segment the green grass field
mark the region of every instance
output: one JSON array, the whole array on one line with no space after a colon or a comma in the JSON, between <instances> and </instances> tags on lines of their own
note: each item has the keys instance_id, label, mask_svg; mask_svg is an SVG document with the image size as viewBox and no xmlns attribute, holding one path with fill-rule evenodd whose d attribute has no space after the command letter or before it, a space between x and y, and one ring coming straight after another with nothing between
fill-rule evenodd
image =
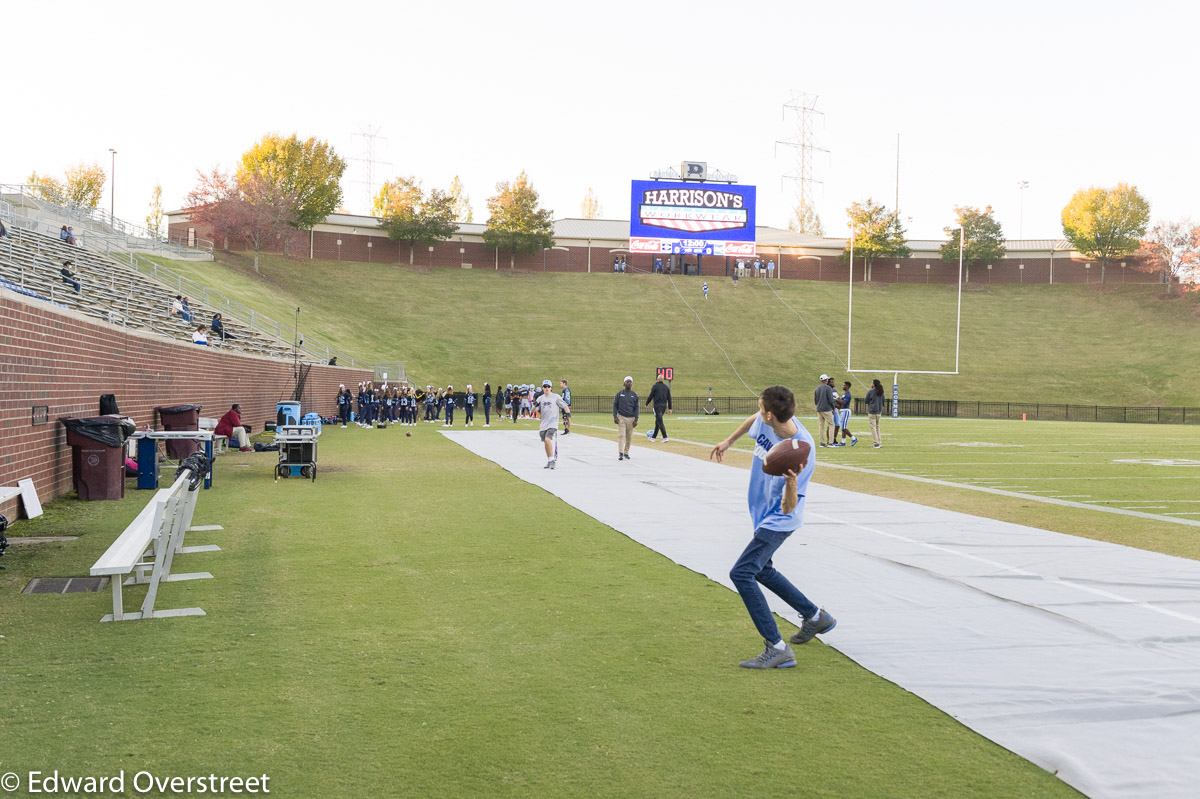
<instances>
[{"instance_id":1,"label":"green grass field","mask_svg":"<svg viewBox=\"0 0 1200 799\"><path fill-rule=\"evenodd\" d=\"M0 660L8 679L0 703L6 739L0 750L0 772L57 769L64 774L267 775L279 796L749 796L768 791L832 797L1044 797L1077 795L1058 780L818 642L802 648L799 669L754 674L735 667L760 646L737 595L667 560L421 426L414 431L329 430L322 440L319 480L272 482L273 454L231 454L218 460L216 488L200 497L196 524L224 524L224 532L192 534L188 543L219 543L223 552L185 556L178 569L211 571L216 579L164 585L159 607L203 606L206 617L101 625L110 594L21 595L31 577L82 575L150 497L132 489L122 503L51 502L44 518L16 524L14 536L74 535L74 542L13 546L0 573ZM845 354L845 287L798 282L731 286L711 278L708 304L699 298L699 280L650 276L518 274L265 259L261 277L237 260L174 266L282 321L301 304L303 328L368 361L402 361L422 382L460 383L566 376L577 394L610 394L630 371L648 388L655 365L674 365L676 395L749 394L680 296L687 299L750 386L790 383L804 400L821 370L838 374L837 361L800 322L798 312L838 354ZM1200 431L1197 427L957 420L884 419L884 449L871 450L862 418L858 447L818 451L817 482L1198 559L1200 530L1170 520L1200 520ZM1194 406L1200 391L1197 297L1161 300L1153 287L996 287L964 294L963 375L901 378L904 396ZM856 292L855 358L921 360L944 367L954 293L944 287L892 286ZM669 418L672 442L652 445L702 459L742 418ZM577 414L578 432L613 437L611 416ZM1134 517L1037 501L1049 497L1159 516ZM145 589L130 588L125 606L139 602Z\"/></svg>"},{"instance_id":2,"label":"green grass field","mask_svg":"<svg viewBox=\"0 0 1200 799\"><path fill-rule=\"evenodd\" d=\"M279 321L290 322L302 306L301 329L369 363L402 361L419 383L442 385L568 377L576 394L604 394L617 390L625 373L637 376L641 388L648 387L657 366L675 366L674 392L682 396L750 395L733 369L755 390L779 381L810 393L820 372L841 376L847 341L847 286L806 281L774 281L778 294L762 281L742 280L736 291L724 278L710 277L710 300L701 299L700 279L649 275L571 274L417 268L405 266L264 258L259 276L241 256L225 256L217 263L165 263ZM974 286L964 293L960 376L911 375L900 377L904 397L1126 405L1196 405L1200 392L1200 335L1200 293L1162 300L1160 286ZM956 289L942 285L880 285L855 291L854 362L857 368L947 369L953 366ZM705 333L701 323L728 354L729 360ZM878 375L890 386L891 373Z\"/></svg>"},{"instance_id":3,"label":"green grass field","mask_svg":"<svg viewBox=\"0 0 1200 799\"><path fill-rule=\"evenodd\" d=\"M858 418L851 424L861 441L856 447L817 450L819 466L815 481L854 490L1189 558L1200 558L1200 527L1172 523L1169 519L1200 522L1200 427L989 420L885 419L881 423L884 448L872 450L865 419ZM714 444L723 439L741 419L732 417L668 419L671 442L662 446L696 457L707 457L707 448L683 442ZM1104 508L1128 509L1163 518L1150 519L1038 502L1040 496ZM597 432L611 425L611 416L580 417ZM997 489L1023 495L1016 497L974 491L972 487ZM734 447L744 452L741 465L749 465L749 448L745 439ZM799 420L817 437L817 420L803 417ZM906 476L923 477L953 486L899 479Z\"/></svg>"},{"instance_id":4,"label":"green grass field","mask_svg":"<svg viewBox=\"0 0 1200 799\"><path fill-rule=\"evenodd\" d=\"M273 454L235 454L218 459L216 487L200 497L196 523L225 525L226 531L189 535L189 543L218 543L223 552L185 556L176 568L212 571L216 579L164 585L159 607L203 606L206 617L100 625L110 594L17 595L30 577L81 575L149 497L133 490L122 503L52 502L45 518L18 525L24 535L79 535L79 541L13 549L1 574L6 688L0 700L6 735L0 771L53 770L68 774L126 773L269 775L279 796L749 796L771 784L805 796L973 797L1074 795L1052 776L972 733L947 716L818 643L802 648L800 668L774 673L745 672L735 665L759 646L737 595L658 555L422 427L413 436L354 428L326 432L318 481L272 481ZM696 424L687 433L700 439L721 426ZM130 588L125 602L132 607L145 589Z\"/></svg>"}]
</instances>

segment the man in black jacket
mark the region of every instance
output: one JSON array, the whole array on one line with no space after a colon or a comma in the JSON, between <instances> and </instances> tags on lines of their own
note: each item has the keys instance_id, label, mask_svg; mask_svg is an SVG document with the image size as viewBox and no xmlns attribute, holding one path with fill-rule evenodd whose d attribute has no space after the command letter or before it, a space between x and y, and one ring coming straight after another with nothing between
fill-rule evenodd
<instances>
[{"instance_id":1,"label":"man in black jacket","mask_svg":"<svg viewBox=\"0 0 1200 799\"><path fill-rule=\"evenodd\" d=\"M629 448L633 429L636 428L640 412L639 399L637 395L632 389L633 377L628 375L624 380L624 388L614 396L613 413L614 422L618 427L618 442L619 460L630 459Z\"/></svg>"},{"instance_id":2,"label":"man in black jacket","mask_svg":"<svg viewBox=\"0 0 1200 799\"><path fill-rule=\"evenodd\" d=\"M653 431L646 436L651 440L656 440L657 433L661 430L663 443L668 441L667 431L663 422L663 414L672 412L672 404L670 387L663 380L661 373L651 390L646 403L647 406L653 405L655 416L655 426Z\"/></svg>"}]
</instances>

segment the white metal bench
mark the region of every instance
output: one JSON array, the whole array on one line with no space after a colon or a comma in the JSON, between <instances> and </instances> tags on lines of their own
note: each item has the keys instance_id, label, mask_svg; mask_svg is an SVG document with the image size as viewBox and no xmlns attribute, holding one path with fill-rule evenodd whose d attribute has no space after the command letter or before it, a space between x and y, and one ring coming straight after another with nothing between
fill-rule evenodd
<instances>
[{"instance_id":1,"label":"white metal bench","mask_svg":"<svg viewBox=\"0 0 1200 799\"><path fill-rule=\"evenodd\" d=\"M213 443L213 456L223 454L227 452L228 442L228 436L220 435L215 434L215 429L218 423L217 419L209 417L200 417L198 421L198 426L200 430L206 430L213 431L212 441Z\"/></svg>"},{"instance_id":2,"label":"white metal bench","mask_svg":"<svg viewBox=\"0 0 1200 799\"><path fill-rule=\"evenodd\" d=\"M113 613L102 617L101 622L197 615L205 615L201 608L187 608L171 610L155 610L159 585L164 582L213 578L209 572L173 574L171 570L175 555L220 550L217 546L184 547L184 535L191 529L222 529L218 526L192 528L191 524L199 491L188 491L189 476L184 473L170 488L160 489L138 515L90 569L91 576L110 576L113 590ZM140 612L126 613L123 607L122 584L149 584Z\"/></svg>"}]
</instances>

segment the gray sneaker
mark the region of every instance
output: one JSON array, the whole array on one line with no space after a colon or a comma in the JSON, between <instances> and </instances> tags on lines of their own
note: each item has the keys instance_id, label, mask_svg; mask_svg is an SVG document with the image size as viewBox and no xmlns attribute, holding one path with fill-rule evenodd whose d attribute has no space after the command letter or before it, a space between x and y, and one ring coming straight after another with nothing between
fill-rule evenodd
<instances>
[{"instance_id":1,"label":"gray sneaker","mask_svg":"<svg viewBox=\"0 0 1200 799\"><path fill-rule=\"evenodd\" d=\"M772 643L764 639L765 650L755 658L739 663L740 667L751 669L789 668L796 665L794 654L790 647L786 646L781 650L776 649Z\"/></svg>"},{"instance_id":2,"label":"gray sneaker","mask_svg":"<svg viewBox=\"0 0 1200 799\"><path fill-rule=\"evenodd\" d=\"M800 630L789 639L790 643L799 645L806 643L816 636L831 631L837 624L836 619L824 609L820 609L817 614L812 617L803 620Z\"/></svg>"}]
</instances>

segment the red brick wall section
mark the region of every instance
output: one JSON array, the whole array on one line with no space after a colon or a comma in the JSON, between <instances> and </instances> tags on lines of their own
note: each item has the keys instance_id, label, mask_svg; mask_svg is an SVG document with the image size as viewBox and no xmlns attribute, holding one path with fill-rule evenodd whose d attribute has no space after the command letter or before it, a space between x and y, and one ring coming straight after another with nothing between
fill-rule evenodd
<instances>
[{"instance_id":1,"label":"red brick wall section","mask_svg":"<svg viewBox=\"0 0 1200 799\"><path fill-rule=\"evenodd\" d=\"M421 267L462 268L465 263L476 269L564 272L586 272L588 268L588 246L579 246L512 257L505 251L497 253L480 242L461 241L456 238L433 246L417 245L412 249L413 264ZM312 237L313 257L320 259L407 265L411 256L408 242L394 242L375 231L369 234L315 232ZM956 284L958 263L945 263L938 255L926 258L882 259L872 265L871 278L874 282L919 284L923 283ZM808 256L771 247L761 247L761 260L775 259L779 278L847 282L848 266L835 255ZM996 262L989 271L985 265L971 267L965 276L970 283L1049 284L1051 259L1012 257ZM1101 283L1100 263L1063 257L1053 259L1053 283ZM1135 260L1129 256L1123 269L1119 261L1108 266L1104 283L1161 283L1160 274L1134 269ZM591 272L612 274L611 242L591 246ZM704 277L726 277L727 271L724 257L705 257L703 267ZM630 269L649 273L653 268L653 256L646 254L625 254ZM300 258L308 258L308 238L290 254ZM186 236L187 223L171 224L170 235ZM862 275L862 260L855 258L856 280ZM235 249L246 250L244 243L234 242ZM209 238L208 231L200 229L197 234ZM695 264L695 256L688 256L688 264ZM267 251L278 252L280 247L274 246ZM730 259L730 271L736 259Z\"/></svg>"},{"instance_id":2,"label":"red brick wall section","mask_svg":"<svg viewBox=\"0 0 1200 799\"><path fill-rule=\"evenodd\" d=\"M132 417L141 429L155 422L154 408L182 404L201 404L201 416L219 418L236 401L255 433L262 431L264 421L274 420L276 402L292 398L293 363L208 348L109 326L0 289L0 485L15 485L19 479L32 478L43 502L72 490L71 454L59 416L97 416L100 394L114 393L122 415ZM334 401L339 383L353 387L372 376L369 371L319 365L310 371L302 401L302 412L316 411L326 416L335 414ZM33 405L49 405L47 424L34 426L30 419ZM0 511L13 520L17 516L16 500L1 506Z\"/></svg>"}]
</instances>

